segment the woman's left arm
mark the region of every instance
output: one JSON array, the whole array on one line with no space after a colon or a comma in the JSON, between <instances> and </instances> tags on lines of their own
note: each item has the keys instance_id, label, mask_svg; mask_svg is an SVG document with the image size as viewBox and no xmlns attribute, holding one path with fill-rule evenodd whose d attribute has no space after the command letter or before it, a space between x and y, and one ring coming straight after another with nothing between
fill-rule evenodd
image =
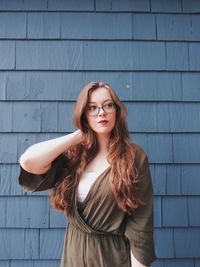
<instances>
[{"instance_id":1,"label":"woman's left arm","mask_svg":"<svg viewBox=\"0 0 200 267\"><path fill-rule=\"evenodd\" d=\"M138 208L131 213L131 215L127 215L126 219L126 223L125 236L129 240L130 244L131 251L133 252L134 258L136 258L135 264L131 267L137 267L150 266L152 262L157 259L155 252L153 232L154 232L154 222L153 205L154 199L153 190L150 171L149 166L148 158L144 150L140 147L136 153L136 167L138 167L141 191L142 200L147 204ZM137 266L137 262L139 262Z\"/></svg>"}]
</instances>

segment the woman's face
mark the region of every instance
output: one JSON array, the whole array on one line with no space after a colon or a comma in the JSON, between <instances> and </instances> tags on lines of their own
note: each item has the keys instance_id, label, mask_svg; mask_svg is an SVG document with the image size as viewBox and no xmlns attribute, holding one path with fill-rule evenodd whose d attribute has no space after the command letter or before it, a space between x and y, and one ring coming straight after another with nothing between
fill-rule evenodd
<instances>
[{"instance_id":1,"label":"woman's face","mask_svg":"<svg viewBox=\"0 0 200 267\"><path fill-rule=\"evenodd\" d=\"M103 87L97 89L92 92L89 98L85 114L88 124L91 129L98 134L105 135L109 135L114 127L115 126L116 118L116 110L115 106L113 106L114 101L113 101L111 96L109 90ZM109 113L107 113L101 108L100 109L97 107L102 107L103 105L104 109ZM97 113L98 111L98 114L94 114Z\"/></svg>"}]
</instances>

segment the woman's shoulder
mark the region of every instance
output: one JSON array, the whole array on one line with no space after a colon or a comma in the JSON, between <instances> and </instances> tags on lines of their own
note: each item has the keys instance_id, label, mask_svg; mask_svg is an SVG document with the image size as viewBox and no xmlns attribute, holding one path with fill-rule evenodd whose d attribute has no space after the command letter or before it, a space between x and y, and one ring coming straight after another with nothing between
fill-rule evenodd
<instances>
[{"instance_id":1,"label":"woman's shoulder","mask_svg":"<svg viewBox=\"0 0 200 267\"><path fill-rule=\"evenodd\" d=\"M134 151L137 155L138 156L145 156L143 157L147 156L147 155L143 147L140 145L136 143L131 143L131 145Z\"/></svg>"},{"instance_id":2,"label":"woman's shoulder","mask_svg":"<svg viewBox=\"0 0 200 267\"><path fill-rule=\"evenodd\" d=\"M148 159L147 154L143 147L140 145L136 143L131 143L133 149L135 153L134 160L135 165L140 168L141 168L147 160L148 163Z\"/></svg>"}]
</instances>

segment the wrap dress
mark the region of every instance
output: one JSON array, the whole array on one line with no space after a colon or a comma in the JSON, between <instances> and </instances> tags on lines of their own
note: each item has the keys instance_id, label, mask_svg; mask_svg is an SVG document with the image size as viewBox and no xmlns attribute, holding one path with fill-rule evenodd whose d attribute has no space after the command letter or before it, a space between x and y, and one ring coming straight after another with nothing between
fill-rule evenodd
<instances>
[{"instance_id":1,"label":"wrap dress","mask_svg":"<svg viewBox=\"0 0 200 267\"><path fill-rule=\"evenodd\" d=\"M84 201L79 206L77 199L77 186L73 191L73 207L72 212L68 217L60 266L61 267L131 267L131 250L135 258L143 264L149 266L156 258L153 233L154 220L153 211L153 191L148 159L146 154L141 146L137 144L132 145L136 153L135 158L135 164L138 169L141 188L142 200L147 203L146 206L142 206L135 210L129 215L120 209L116 202L110 186L111 168L110 166L101 173L92 185ZM29 173L20 166L19 184L25 191L30 192L45 190L55 187L64 178L63 169L66 164L67 159L63 152L52 163L51 167L46 173L41 175Z\"/></svg>"}]
</instances>

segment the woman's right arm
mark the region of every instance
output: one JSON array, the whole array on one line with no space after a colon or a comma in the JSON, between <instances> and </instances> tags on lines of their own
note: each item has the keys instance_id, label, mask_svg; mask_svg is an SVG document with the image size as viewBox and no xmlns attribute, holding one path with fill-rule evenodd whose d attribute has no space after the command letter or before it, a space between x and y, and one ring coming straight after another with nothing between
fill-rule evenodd
<instances>
[{"instance_id":1,"label":"woman's right arm","mask_svg":"<svg viewBox=\"0 0 200 267\"><path fill-rule=\"evenodd\" d=\"M57 158L60 154L64 153L66 150L72 146L82 142L83 140L83 134L81 130L78 130L74 132L64 136L37 143L29 147L20 157L19 162L22 168L28 172L35 174L43 174L47 172L51 167L51 164L53 160Z\"/></svg>"}]
</instances>

